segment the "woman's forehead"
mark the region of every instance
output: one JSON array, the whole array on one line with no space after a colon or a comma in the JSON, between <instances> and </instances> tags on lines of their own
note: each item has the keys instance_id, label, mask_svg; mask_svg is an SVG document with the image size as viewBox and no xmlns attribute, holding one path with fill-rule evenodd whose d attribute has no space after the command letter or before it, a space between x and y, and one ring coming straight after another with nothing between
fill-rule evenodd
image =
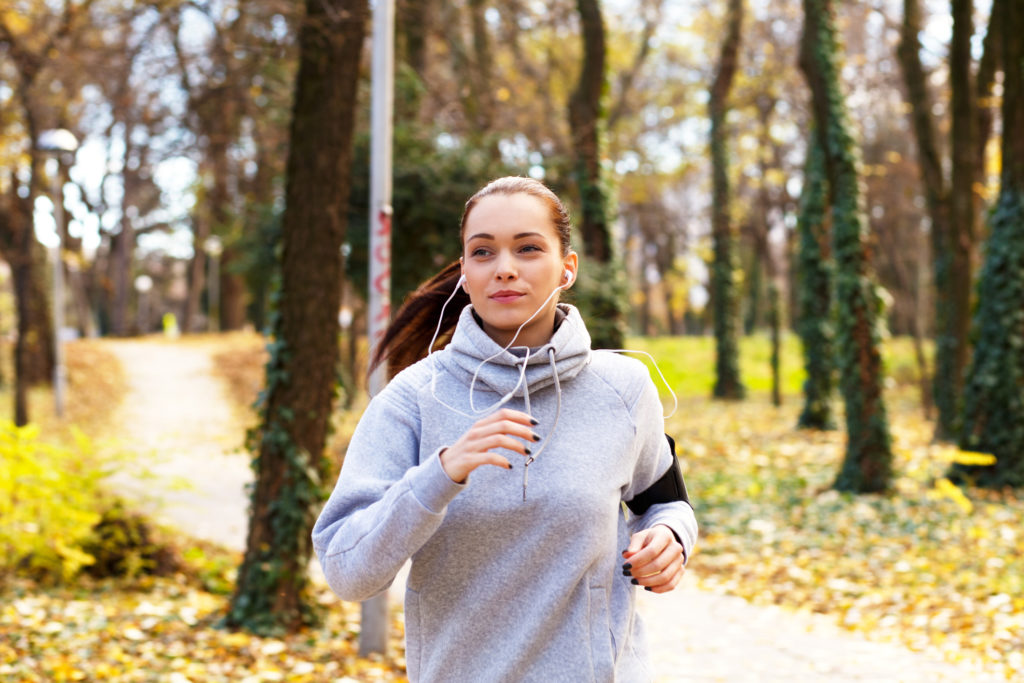
<instances>
[{"instance_id":1,"label":"woman's forehead","mask_svg":"<svg viewBox=\"0 0 1024 683\"><path fill-rule=\"evenodd\" d=\"M480 199L467 216L465 224L465 239L468 241L475 238L515 238L526 233L534 233L546 238L556 239L556 230L546 203L540 198L525 193L518 193L513 195L491 195Z\"/></svg>"}]
</instances>

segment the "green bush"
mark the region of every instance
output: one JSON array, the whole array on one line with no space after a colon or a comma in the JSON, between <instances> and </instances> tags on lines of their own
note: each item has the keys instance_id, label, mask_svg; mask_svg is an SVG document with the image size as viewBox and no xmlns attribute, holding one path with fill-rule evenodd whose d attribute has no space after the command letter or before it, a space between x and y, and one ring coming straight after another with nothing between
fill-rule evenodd
<instances>
[{"instance_id":1,"label":"green bush","mask_svg":"<svg viewBox=\"0 0 1024 683\"><path fill-rule=\"evenodd\" d=\"M102 468L89 440L79 432L75 434L76 448L66 448L41 441L37 426L16 427L10 422L0 422L0 576L16 572L49 579L70 579L94 559L80 547L100 518L101 493L99 484L106 473Z\"/></svg>"}]
</instances>

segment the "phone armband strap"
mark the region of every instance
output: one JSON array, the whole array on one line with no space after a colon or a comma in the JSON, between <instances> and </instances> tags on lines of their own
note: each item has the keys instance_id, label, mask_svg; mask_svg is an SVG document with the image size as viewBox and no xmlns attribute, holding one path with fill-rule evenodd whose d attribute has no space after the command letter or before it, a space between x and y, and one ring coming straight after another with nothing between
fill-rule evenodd
<instances>
[{"instance_id":1,"label":"phone armband strap","mask_svg":"<svg viewBox=\"0 0 1024 683\"><path fill-rule=\"evenodd\" d=\"M666 434L672 457L670 468L655 483L626 503L628 507L634 515L642 515L653 505L681 501L691 505L681 471L679 461L676 456L674 440Z\"/></svg>"}]
</instances>

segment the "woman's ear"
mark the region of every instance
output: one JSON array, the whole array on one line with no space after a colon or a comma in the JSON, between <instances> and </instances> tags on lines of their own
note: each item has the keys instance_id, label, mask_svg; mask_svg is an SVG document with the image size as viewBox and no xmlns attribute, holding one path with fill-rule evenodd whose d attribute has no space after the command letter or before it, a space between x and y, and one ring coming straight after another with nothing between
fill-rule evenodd
<instances>
[{"instance_id":1,"label":"woman's ear","mask_svg":"<svg viewBox=\"0 0 1024 683\"><path fill-rule=\"evenodd\" d=\"M577 279L579 265L578 254L575 252L570 252L565 258L563 263L565 271L562 284L568 289Z\"/></svg>"}]
</instances>

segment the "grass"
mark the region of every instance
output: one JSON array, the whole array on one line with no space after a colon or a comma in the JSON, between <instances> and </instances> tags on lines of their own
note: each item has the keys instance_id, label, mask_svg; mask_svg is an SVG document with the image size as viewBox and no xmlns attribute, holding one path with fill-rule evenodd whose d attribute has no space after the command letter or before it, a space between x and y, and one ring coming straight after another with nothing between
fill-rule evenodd
<instances>
[{"instance_id":1,"label":"grass","mask_svg":"<svg viewBox=\"0 0 1024 683\"><path fill-rule=\"evenodd\" d=\"M715 379L715 345L713 337L636 337L628 340L627 347L653 354L666 379L680 398L710 398ZM741 377L751 397L770 395L772 384L770 339L763 335L741 337L739 344L740 352L739 362ZM915 386L919 376L911 338L886 339L881 350L889 385ZM783 333L781 341L780 374L781 392L783 396L800 396L806 375L803 368L802 350L799 338L792 333ZM652 372L653 380L664 390L656 372ZM635 356L650 366L650 362L642 356ZM930 342L925 355L930 357Z\"/></svg>"}]
</instances>

